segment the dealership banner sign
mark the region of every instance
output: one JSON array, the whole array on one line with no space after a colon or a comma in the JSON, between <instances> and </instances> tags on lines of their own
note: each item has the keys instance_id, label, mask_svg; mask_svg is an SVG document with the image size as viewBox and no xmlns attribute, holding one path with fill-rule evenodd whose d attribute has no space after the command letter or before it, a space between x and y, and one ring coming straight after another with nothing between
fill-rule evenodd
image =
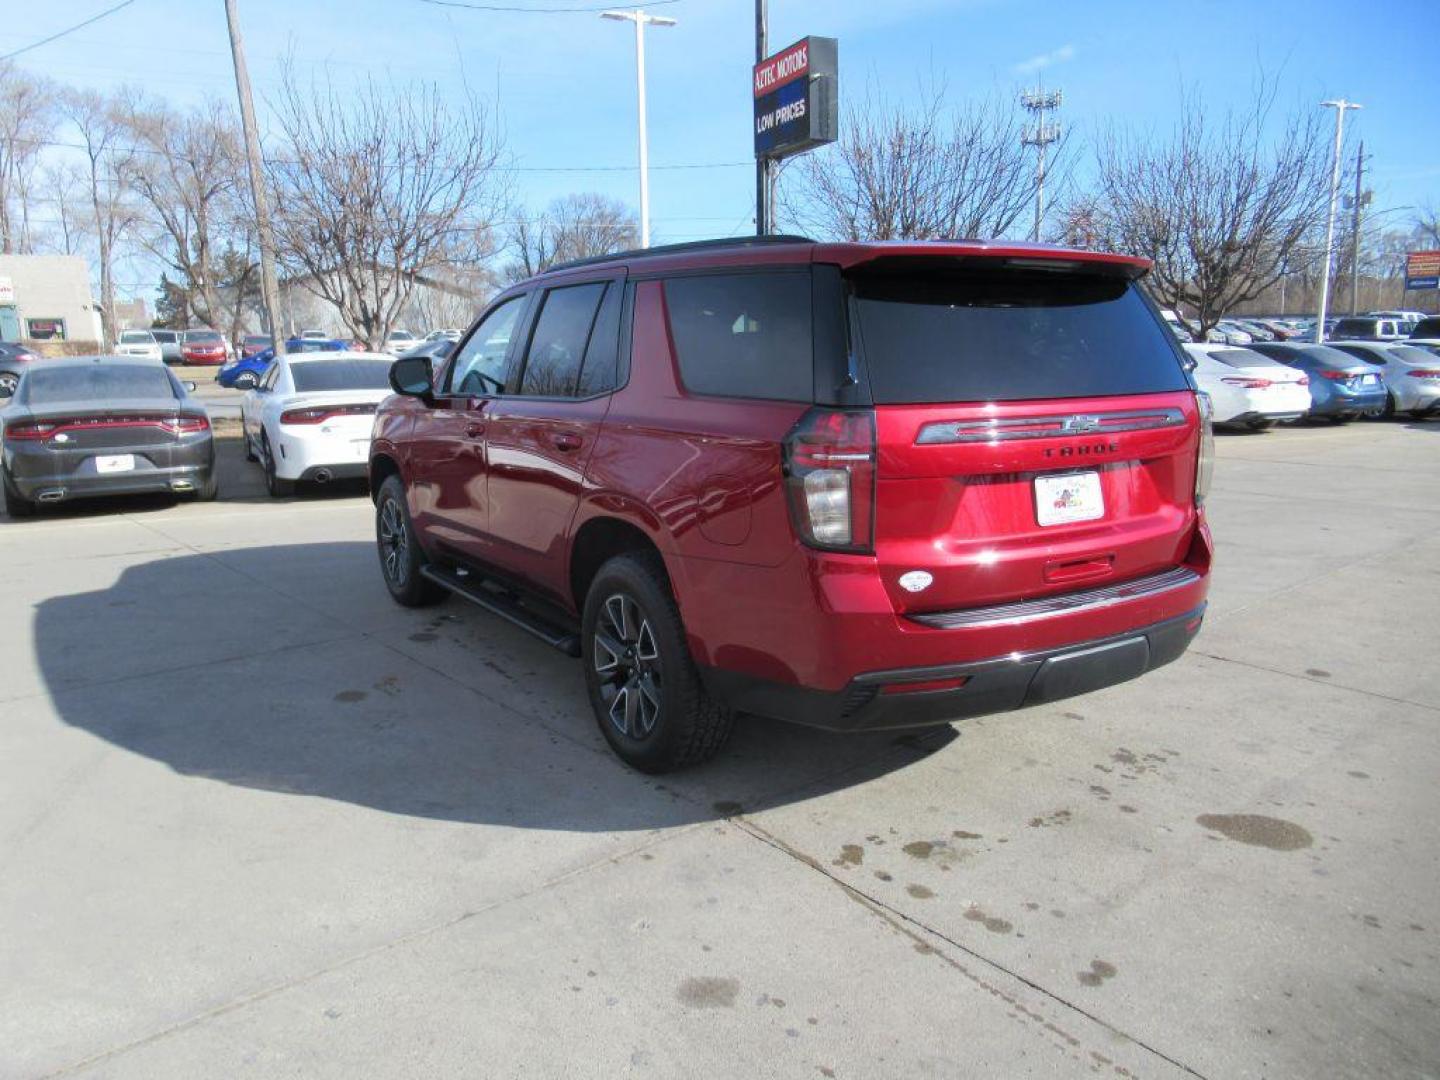
<instances>
[{"instance_id":1,"label":"dealership banner sign","mask_svg":"<svg viewBox=\"0 0 1440 1080\"><path fill-rule=\"evenodd\" d=\"M836 140L838 133L838 39L812 36L803 39L753 66L755 154L757 158L781 159Z\"/></svg>"},{"instance_id":2,"label":"dealership banner sign","mask_svg":"<svg viewBox=\"0 0 1440 1080\"><path fill-rule=\"evenodd\" d=\"M1440 251L1408 252L1406 261L1405 290L1427 290L1440 289Z\"/></svg>"}]
</instances>

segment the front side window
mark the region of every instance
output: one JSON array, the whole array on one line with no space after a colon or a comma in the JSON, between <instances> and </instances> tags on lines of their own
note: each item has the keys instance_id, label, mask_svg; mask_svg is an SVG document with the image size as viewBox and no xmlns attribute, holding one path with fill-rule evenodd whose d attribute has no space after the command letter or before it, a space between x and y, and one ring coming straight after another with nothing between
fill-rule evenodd
<instances>
[{"instance_id":1,"label":"front side window","mask_svg":"<svg viewBox=\"0 0 1440 1080\"><path fill-rule=\"evenodd\" d=\"M687 391L695 394L808 402L814 397L814 378L811 315L811 276L804 272L757 272L681 277L664 282L665 300L682 380Z\"/></svg>"},{"instance_id":2,"label":"front side window","mask_svg":"<svg viewBox=\"0 0 1440 1080\"><path fill-rule=\"evenodd\" d=\"M452 364L448 392L456 395L479 396L505 393L509 346L526 298L522 295L507 300L487 315L460 347Z\"/></svg>"},{"instance_id":3,"label":"front side window","mask_svg":"<svg viewBox=\"0 0 1440 1080\"><path fill-rule=\"evenodd\" d=\"M604 282L553 289L547 292L529 344L519 393L523 395L559 397L574 396L588 342L605 287Z\"/></svg>"}]
</instances>

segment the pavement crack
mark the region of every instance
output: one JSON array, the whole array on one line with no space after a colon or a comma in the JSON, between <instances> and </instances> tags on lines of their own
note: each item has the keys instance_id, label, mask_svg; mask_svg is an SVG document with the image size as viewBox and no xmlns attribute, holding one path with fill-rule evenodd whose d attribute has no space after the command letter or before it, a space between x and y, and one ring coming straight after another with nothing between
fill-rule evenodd
<instances>
[{"instance_id":1,"label":"pavement crack","mask_svg":"<svg viewBox=\"0 0 1440 1080\"><path fill-rule=\"evenodd\" d=\"M1339 683L1330 678L1318 678L1236 658L1191 648L1190 653L1220 662L1232 664L1345 692L1359 695L1396 704L1405 705L1433 712L1440 712L1440 706L1382 693Z\"/></svg>"},{"instance_id":2,"label":"pavement crack","mask_svg":"<svg viewBox=\"0 0 1440 1080\"><path fill-rule=\"evenodd\" d=\"M749 818L737 816L730 819L732 825L826 878L852 899L913 943L919 952L936 956L959 974L983 990L1000 998L1028 1020L1039 1024L1043 1030L1060 1038L1070 1046L1079 1046L1080 1038L1064 1030L1002 988L989 983L958 960L933 946L923 935L930 935L978 962L1028 987L1045 998L1130 1042L1190 1076L1207 1080L1199 1071L1017 971L1008 967L836 876L819 860L795 847Z\"/></svg>"}]
</instances>

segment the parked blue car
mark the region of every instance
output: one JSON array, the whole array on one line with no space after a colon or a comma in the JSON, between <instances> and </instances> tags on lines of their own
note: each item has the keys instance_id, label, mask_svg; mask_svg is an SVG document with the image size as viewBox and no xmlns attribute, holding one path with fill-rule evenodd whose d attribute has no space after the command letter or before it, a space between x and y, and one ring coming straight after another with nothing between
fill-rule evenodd
<instances>
[{"instance_id":1,"label":"parked blue car","mask_svg":"<svg viewBox=\"0 0 1440 1080\"><path fill-rule=\"evenodd\" d=\"M1308 374L1312 403L1309 416L1327 418L1337 423L1363 416L1380 415L1385 409L1387 394L1381 369L1338 349L1324 345L1287 342L1255 342L1248 348Z\"/></svg>"},{"instance_id":2,"label":"parked blue car","mask_svg":"<svg viewBox=\"0 0 1440 1080\"><path fill-rule=\"evenodd\" d=\"M247 390L256 387L274 358L274 348L271 347L223 366L217 374L216 381L221 387ZM292 338L287 340L286 347L288 353L331 351L341 351L349 348L349 342L337 339Z\"/></svg>"}]
</instances>

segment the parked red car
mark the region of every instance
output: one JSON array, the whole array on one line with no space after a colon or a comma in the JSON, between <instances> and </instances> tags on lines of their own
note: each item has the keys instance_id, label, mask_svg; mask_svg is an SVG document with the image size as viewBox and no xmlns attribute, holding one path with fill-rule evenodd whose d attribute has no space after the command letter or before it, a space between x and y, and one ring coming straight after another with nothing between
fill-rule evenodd
<instances>
[{"instance_id":1,"label":"parked red car","mask_svg":"<svg viewBox=\"0 0 1440 1080\"><path fill-rule=\"evenodd\" d=\"M273 338L268 335L260 334L246 334L242 340L241 345L241 358L247 358L273 347Z\"/></svg>"},{"instance_id":2,"label":"parked red car","mask_svg":"<svg viewBox=\"0 0 1440 1080\"><path fill-rule=\"evenodd\" d=\"M390 376L397 393L376 414L370 465L382 575L397 602L421 606L457 592L582 658L600 731L624 761L655 772L703 760L724 744L735 711L843 730L913 727L1059 699L1129 679L1180 656L1201 626L1213 547L1202 509L1212 455L1208 416L1166 327L1137 284L1149 264L1129 257L1009 243L828 244L773 237L659 248L559 266L498 296L432 380L428 359L399 359Z\"/></svg>"},{"instance_id":3,"label":"parked red car","mask_svg":"<svg viewBox=\"0 0 1440 1080\"><path fill-rule=\"evenodd\" d=\"M223 336L216 330L184 330L181 352L183 363L190 365L224 365L229 358L229 348Z\"/></svg>"}]
</instances>

